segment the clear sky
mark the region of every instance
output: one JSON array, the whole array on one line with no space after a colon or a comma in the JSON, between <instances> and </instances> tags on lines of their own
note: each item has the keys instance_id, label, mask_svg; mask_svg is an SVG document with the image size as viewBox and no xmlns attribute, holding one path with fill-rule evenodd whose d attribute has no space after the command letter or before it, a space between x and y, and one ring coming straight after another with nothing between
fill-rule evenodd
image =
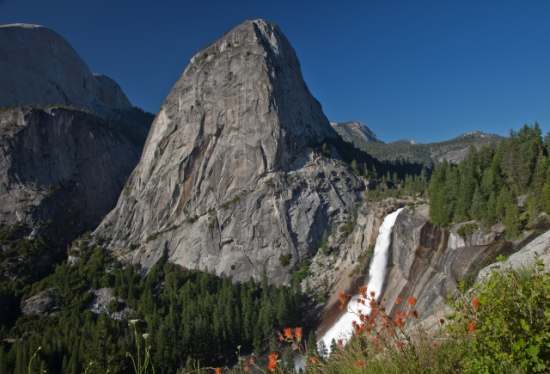
<instances>
[{"instance_id":1,"label":"clear sky","mask_svg":"<svg viewBox=\"0 0 550 374\"><path fill-rule=\"evenodd\" d=\"M118 81L134 104L155 113L193 54L245 19L261 17L279 24L297 51L306 81L312 92L321 103L329 119L339 121L354 119L364 122L384 140L411 139L424 142L445 139L466 131L479 130L503 134L526 123L539 122L545 132L550 130L550 1L414 0L315 1L219 0L0 0L0 23L22 22L43 24L55 30L66 38L94 71L106 74Z\"/></svg>"}]
</instances>

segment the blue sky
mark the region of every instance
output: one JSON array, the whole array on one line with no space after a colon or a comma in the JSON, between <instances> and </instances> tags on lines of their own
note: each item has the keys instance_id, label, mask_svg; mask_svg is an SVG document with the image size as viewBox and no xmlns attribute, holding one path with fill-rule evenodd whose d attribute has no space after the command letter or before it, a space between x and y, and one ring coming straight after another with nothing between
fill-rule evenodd
<instances>
[{"instance_id":1,"label":"blue sky","mask_svg":"<svg viewBox=\"0 0 550 374\"><path fill-rule=\"evenodd\" d=\"M0 0L0 23L25 22L42 24L54 29L66 38L94 71L106 74L117 80L134 104L155 113L193 54L245 19L263 17L278 24L294 46L300 59L306 82L330 119L340 121L356 119L364 122L384 140L411 139L424 142L445 139L466 131L479 130L503 134L526 123L539 122L545 132L550 130L550 1L473 1L417 0L313 1L165 0L151 1L129 0Z\"/></svg>"}]
</instances>

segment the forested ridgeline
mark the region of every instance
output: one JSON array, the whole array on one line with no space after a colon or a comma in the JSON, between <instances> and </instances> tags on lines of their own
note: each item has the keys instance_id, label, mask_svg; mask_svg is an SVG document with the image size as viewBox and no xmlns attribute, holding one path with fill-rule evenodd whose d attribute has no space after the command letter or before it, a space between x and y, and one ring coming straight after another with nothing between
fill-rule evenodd
<instances>
[{"instance_id":1,"label":"forested ridgeline","mask_svg":"<svg viewBox=\"0 0 550 374\"><path fill-rule=\"evenodd\" d=\"M525 126L516 132L512 131L510 137L502 141L495 147L486 147L479 150L472 149L466 159L458 165L453 165L446 162L441 163L433 170L429 187L429 194L431 206L430 214L432 222L443 225L471 220L476 220L487 226L500 222L505 225L508 238L517 237L522 229L538 221L541 213L550 213L550 137L543 139L539 125L533 126Z\"/></svg>"},{"instance_id":2,"label":"forested ridgeline","mask_svg":"<svg viewBox=\"0 0 550 374\"><path fill-rule=\"evenodd\" d=\"M135 355L136 343L132 328L136 326L140 334L145 334L147 345L151 346L151 358L157 373L170 373L192 361L205 365L226 365L235 360L237 347L243 353L264 352L275 337L275 330L284 326L302 326L301 319L307 306L305 298L295 289L288 287L277 288L253 282L234 284L228 279L197 271L187 271L161 260L144 277L142 270L135 266L124 266L109 257L102 248L96 247L83 251L77 264L64 263L56 268L54 273L27 289L25 296L35 295L45 290L54 295L55 304L48 313L31 316L20 316L14 325L1 325L0 373L27 374L28 364L32 361L33 370L46 369L48 373L114 373L133 372L127 352ZM110 289L113 296L102 312L98 312L97 290ZM40 346L40 351L32 358Z\"/></svg>"}]
</instances>

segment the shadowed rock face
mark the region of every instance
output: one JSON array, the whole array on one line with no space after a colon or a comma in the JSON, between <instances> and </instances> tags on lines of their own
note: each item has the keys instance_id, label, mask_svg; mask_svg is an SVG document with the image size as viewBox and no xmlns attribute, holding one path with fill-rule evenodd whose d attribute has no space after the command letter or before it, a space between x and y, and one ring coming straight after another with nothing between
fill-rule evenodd
<instances>
[{"instance_id":1,"label":"shadowed rock face","mask_svg":"<svg viewBox=\"0 0 550 374\"><path fill-rule=\"evenodd\" d=\"M232 276L236 280L259 279L265 271L273 283L287 282L293 265L315 253L325 231L346 222L363 186L348 170L333 151L334 158L322 156L319 146L329 139L337 139L319 104L311 95L302 78L299 64L294 51L278 27L261 20L243 22L210 46L195 55L168 96L153 124L141 159L125 188L116 207L101 224L95 234L108 240L110 248L128 260L151 266L165 251L170 260L187 268L194 268Z\"/></svg>"},{"instance_id":2,"label":"shadowed rock face","mask_svg":"<svg viewBox=\"0 0 550 374\"><path fill-rule=\"evenodd\" d=\"M0 109L0 136L0 225L24 224L38 233L45 233L57 243L64 244L84 230L92 230L114 205L124 183L137 162L153 116L132 106L116 82L103 75L94 75L74 50L60 35L45 27L26 24L0 25Z\"/></svg>"},{"instance_id":3,"label":"shadowed rock face","mask_svg":"<svg viewBox=\"0 0 550 374\"><path fill-rule=\"evenodd\" d=\"M41 26L24 24L0 25L0 107L63 105L87 110L105 117L113 110L131 110L132 106L116 82L103 75L93 75L87 66L73 49L60 35L49 29Z\"/></svg>"},{"instance_id":4,"label":"shadowed rock face","mask_svg":"<svg viewBox=\"0 0 550 374\"><path fill-rule=\"evenodd\" d=\"M76 110L56 109L45 110L24 108L16 108L0 111L0 225L23 224L39 232L43 231L52 239L59 243L67 242L86 229L92 229L115 204L123 185L139 157L141 147L128 139L117 126L113 126L93 115Z\"/></svg>"}]
</instances>

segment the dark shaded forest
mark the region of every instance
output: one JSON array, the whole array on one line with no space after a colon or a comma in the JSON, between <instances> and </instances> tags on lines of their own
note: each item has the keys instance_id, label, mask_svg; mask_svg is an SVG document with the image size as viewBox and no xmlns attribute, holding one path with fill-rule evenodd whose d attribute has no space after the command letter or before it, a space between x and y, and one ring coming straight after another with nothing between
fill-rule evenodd
<instances>
[{"instance_id":1,"label":"dark shaded forest","mask_svg":"<svg viewBox=\"0 0 550 374\"><path fill-rule=\"evenodd\" d=\"M26 289L25 294L33 295L44 290L49 290L56 295L56 306L53 312L38 316L20 316L14 326L5 323L1 328L0 373L26 374L33 354L41 349L32 361L34 370L45 369L51 373L82 373L86 368L88 373L112 373L132 372L130 360L125 353L135 353L136 342L130 324L134 324L151 347L151 358L155 365L157 373L171 373L177 368L196 363L203 365L226 365L237 359L235 351L239 346L242 353L264 352L275 337L274 330L286 326L301 326L302 318L309 307L307 299L295 288L289 287L276 288L268 285L266 280L259 284L252 281L235 285L228 279L197 271L187 271L161 260L145 275L137 266L124 266L108 256L100 246L80 249L81 255L77 265L65 263L57 267L54 273ZM111 288L115 296L107 306L107 313L96 314L90 310L95 298L93 290ZM125 318L117 319L117 312L126 312Z\"/></svg>"}]
</instances>

